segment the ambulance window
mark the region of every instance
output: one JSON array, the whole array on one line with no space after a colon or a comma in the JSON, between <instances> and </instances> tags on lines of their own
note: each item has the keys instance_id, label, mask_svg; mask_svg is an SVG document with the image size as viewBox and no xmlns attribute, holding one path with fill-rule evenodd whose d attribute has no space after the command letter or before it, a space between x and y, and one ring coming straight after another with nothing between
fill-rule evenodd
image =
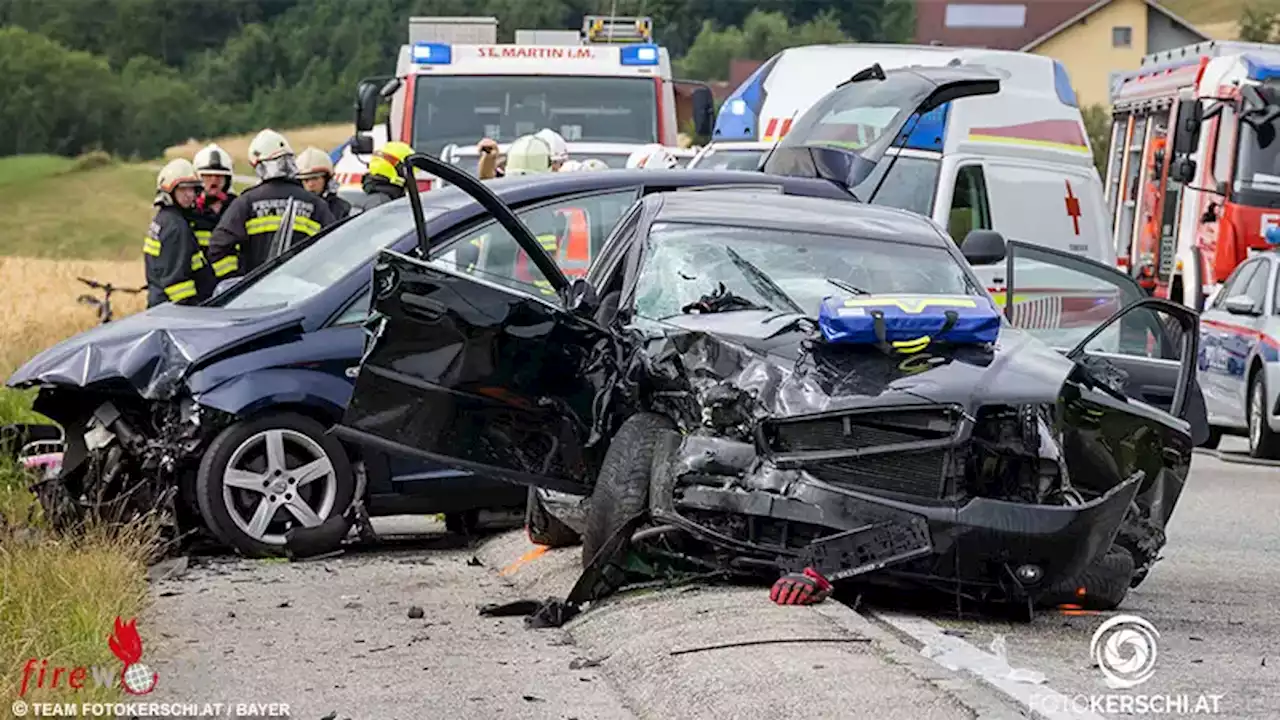
<instances>
[{"instance_id":1,"label":"ambulance window","mask_svg":"<svg viewBox=\"0 0 1280 720\"><path fill-rule=\"evenodd\" d=\"M969 232L976 229L991 229L990 211L985 180L981 165L967 165L958 169L949 218L949 233L957 243L962 243Z\"/></svg>"},{"instance_id":2,"label":"ambulance window","mask_svg":"<svg viewBox=\"0 0 1280 720\"><path fill-rule=\"evenodd\" d=\"M1215 180L1224 181L1230 176L1232 158L1233 154L1236 119L1234 108L1224 103L1217 125L1218 130L1215 136L1215 150L1211 172Z\"/></svg>"}]
</instances>

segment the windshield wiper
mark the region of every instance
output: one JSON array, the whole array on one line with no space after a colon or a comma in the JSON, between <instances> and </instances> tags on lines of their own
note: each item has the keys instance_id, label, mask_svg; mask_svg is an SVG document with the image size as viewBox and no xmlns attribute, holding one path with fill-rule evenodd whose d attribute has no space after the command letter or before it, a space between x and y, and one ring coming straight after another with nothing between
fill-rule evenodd
<instances>
[{"instance_id":1,"label":"windshield wiper","mask_svg":"<svg viewBox=\"0 0 1280 720\"><path fill-rule=\"evenodd\" d=\"M725 250L732 261L739 269L758 292L767 297L771 296L792 311L801 315L806 315L803 309L789 296L766 274L753 264L742 257L730 247L726 245Z\"/></svg>"},{"instance_id":2,"label":"windshield wiper","mask_svg":"<svg viewBox=\"0 0 1280 720\"><path fill-rule=\"evenodd\" d=\"M729 291L723 283L719 283L716 290L681 308L681 313L688 314L696 311L702 314L706 314L745 310L770 310L774 308L758 304L749 299Z\"/></svg>"},{"instance_id":3,"label":"windshield wiper","mask_svg":"<svg viewBox=\"0 0 1280 720\"><path fill-rule=\"evenodd\" d=\"M857 295L871 295L871 292L853 285L843 280L836 278L828 277L824 279L829 283L844 291Z\"/></svg>"}]
</instances>

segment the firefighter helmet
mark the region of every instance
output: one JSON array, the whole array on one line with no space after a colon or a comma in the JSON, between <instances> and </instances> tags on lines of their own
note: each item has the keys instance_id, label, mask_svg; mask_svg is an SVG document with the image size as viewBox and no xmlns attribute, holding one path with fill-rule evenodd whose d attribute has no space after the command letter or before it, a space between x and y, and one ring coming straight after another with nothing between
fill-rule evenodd
<instances>
[{"instance_id":1,"label":"firefighter helmet","mask_svg":"<svg viewBox=\"0 0 1280 720\"><path fill-rule=\"evenodd\" d=\"M597 158L587 158L581 162L578 169L584 171L596 171L609 169L608 164Z\"/></svg>"},{"instance_id":2,"label":"firefighter helmet","mask_svg":"<svg viewBox=\"0 0 1280 720\"><path fill-rule=\"evenodd\" d=\"M534 134L546 143L549 149L550 159L552 163L560 162L563 163L569 159L569 154L566 141L560 134L549 128L545 128Z\"/></svg>"},{"instance_id":3,"label":"firefighter helmet","mask_svg":"<svg viewBox=\"0 0 1280 720\"><path fill-rule=\"evenodd\" d=\"M232 156L215 143L211 143L197 152L194 158L194 166L198 174L205 175L217 175L232 177L234 173L234 168Z\"/></svg>"},{"instance_id":4,"label":"firefighter helmet","mask_svg":"<svg viewBox=\"0 0 1280 720\"><path fill-rule=\"evenodd\" d=\"M561 172L568 172L577 171L583 169L580 162L573 160L568 160L563 163L560 169Z\"/></svg>"},{"instance_id":5,"label":"firefighter helmet","mask_svg":"<svg viewBox=\"0 0 1280 720\"><path fill-rule=\"evenodd\" d=\"M297 158L298 179L308 179L316 177L333 175L333 164L329 155L319 148L313 146L305 149Z\"/></svg>"},{"instance_id":6,"label":"firefighter helmet","mask_svg":"<svg viewBox=\"0 0 1280 720\"><path fill-rule=\"evenodd\" d=\"M547 172L551 170L553 150L545 139L536 135L525 135L516 139L508 149L505 174L509 176Z\"/></svg>"},{"instance_id":7,"label":"firefighter helmet","mask_svg":"<svg viewBox=\"0 0 1280 720\"><path fill-rule=\"evenodd\" d=\"M398 165L406 158L414 153L413 148L404 142L393 141L385 144L379 149L375 151L369 165L369 174L383 179L397 186L404 186L404 181L398 170Z\"/></svg>"},{"instance_id":8,"label":"firefighter helmet","mask_svg":"<svg viewBox=\"0 0 1280 720\"><path fill-rule=\"evenodd\" d=\"M284 136L271 129L264 129L257 134L250 144L248 152L250 164L256 168L263 161L272 160L294 155L294 151Z\"/></svg>"},{"instance_id":9,"label":"firefighter helmet","mask_svg":"<svg viewBox=\"0 0 1280 720\"><path fill-rule=\"evenodd\" d=\"M626 168L663 169L674 169L678 164L678 160L666 148L659 144L650 144L633 152L628 159L626 164Z\"/></svg>"},{"instance_id":10,"label":"firefighter helmet","mask_svg":"<svg viewBox=\"0 0 1280 720\"><path fill-rule=\"evenodd\" d=\"M158 192L171 193L180 186L200 186L201 184L195 168L192 163L184 158L179 158L171 161L162 168L157 177L156 188Z\"/></svg>"}]
</instances>

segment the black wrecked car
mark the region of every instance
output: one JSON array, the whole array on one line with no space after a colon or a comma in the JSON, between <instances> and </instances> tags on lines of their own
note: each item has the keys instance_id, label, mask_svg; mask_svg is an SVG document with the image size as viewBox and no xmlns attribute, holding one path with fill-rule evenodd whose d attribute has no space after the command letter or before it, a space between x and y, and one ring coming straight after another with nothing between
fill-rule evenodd
<instances>
[{"instance_id":1,"label":"black wrecked car","mask_svg":"<svg viewBox=\"0 0 1280 720\"><path fill-rule=\"evenodd\" d=\"M592 599L635 573L706 571L770 576L809 565L834 578L905 584L1027 607L1067 584L1086 588L1089 603L1114 607L1155 561L1205 420L1195 374L1197 315L1184 307L1145 296L1130 278L1105 266L975 230L959 248L933 221L899 210L744 190L652 194L637 202L618 224L585 277L570 280L529 230L480 183L430 157L415 155L411 163L474 194L506 230L510 241L484 249L476 265L464 269L443 258L448 246L417 254L384 251L376 264L370 335L350 405L335 432L349 442L447 463L518 483L581 497L586 511L545 518L563 539L581 531L586 574L569 601ZM1006 260L1009 298L1021 296L1023 275L1095 293L1096 303L1119 311L1076 331L1080 342L1062 352L1007 324L965 260ZM516 278L515 268L532 266L541 285Z\"/></svg>"}]
</instances>

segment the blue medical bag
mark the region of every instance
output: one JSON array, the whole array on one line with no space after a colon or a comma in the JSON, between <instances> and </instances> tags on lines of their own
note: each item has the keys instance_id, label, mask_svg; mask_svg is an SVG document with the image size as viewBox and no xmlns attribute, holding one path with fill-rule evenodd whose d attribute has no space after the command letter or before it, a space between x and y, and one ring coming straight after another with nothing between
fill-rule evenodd
<instances>
[{"instance_id":1,"label":"blue medical bag","mask_svg":"<svg viewBox=\"0 0 1280 720\"><path fill-rule=\"evenodd\" d=\"M823 336L828 343L874 345L891 348L900 352L918 352L934 342L957 344L980 344L993 343L999 335L1001 315L989 299L977 296L953 295L862 295L851 297L827 297L821 306L818 319Z\"/></svg>"}]
</instances>

